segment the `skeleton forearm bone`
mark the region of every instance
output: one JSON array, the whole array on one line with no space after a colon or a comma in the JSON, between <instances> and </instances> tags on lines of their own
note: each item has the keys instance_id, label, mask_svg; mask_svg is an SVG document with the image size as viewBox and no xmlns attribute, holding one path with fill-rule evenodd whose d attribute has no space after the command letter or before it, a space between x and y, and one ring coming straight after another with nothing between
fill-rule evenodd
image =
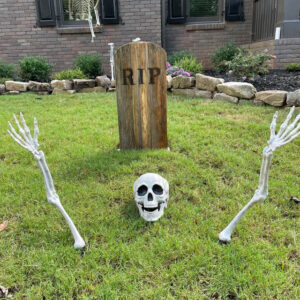
<instances>
[{"instance_id":1,"label":"skeleton forearm bone","mask_svg":"<svg viewBox=\"0 0 300 300\"><path fill-rule=\"evenodd\" d=\"M32 153L42 173L46 190L47 198L48 202L58 208L64 217L70 228L74 238L75 243L74 244L75 249L80 249L84 247L85 243L68 214L64 209L56 192L53 182L52 177L46 162L45 157L43 152L38 150L39 145L38 142L38 136L39 132L36 118L34 121L34 137L32 138L30 131L26 123L22 113L20 113L20 117L23 124L24 130L21 126L18 120L14 115L15 122L18 128L21 135L18 134L10 122L9 123L10 130L7 131L15 141L21 146Z\"/></svg>"},{"instance_id":2,"label":"skeleton forearm bone","mask_svg":"<svg viewBox=\"0 0 300 300\"><path fill-rule=\"evenodd\" d=\"M260 172L259 186L251 200L244 207L234 218L230 223L219 235L219 241L226 243L231 241L231 235L234 229L242 217L248 210L249 208L257 202L262 201L266 199L268 195L268 183L269 175L273 153L276 149L290 142L296 138L300 135L300 114L296 116L295 120L288 126L293 114L295 108L293 107L290 111L286 119L281 126L279 131L276 135L276 123L278 115L278 112L276 112L273 118L270 128L271 133L270 138L268 142L268 146L264 148L263 153L263 160Z\"/></svg>"}]
</instances>

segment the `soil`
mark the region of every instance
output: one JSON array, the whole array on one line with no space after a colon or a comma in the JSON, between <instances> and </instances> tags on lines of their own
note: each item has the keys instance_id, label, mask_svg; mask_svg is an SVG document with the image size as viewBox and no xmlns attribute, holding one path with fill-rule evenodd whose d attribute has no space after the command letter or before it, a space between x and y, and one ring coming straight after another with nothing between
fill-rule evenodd
<instances>
[{"instance_id":1,"label":"soil","mask_svg":"<svg viewBox=\"0 0 300 300\"><path fill-rule=\"evenodd\" d=\"M218 73L212 70L208 70L203 73L206 75L224 79L226 83L227 82L231 81L248 82L254 85L257 91L272 90L276 90L293 91L300 89L300 71L296 72L288 72L284 70L272 70L266 75L258 77L253 81L248 80L244 81L241 79L235 78L224 73Z\"/></svg>"}]
</instances>

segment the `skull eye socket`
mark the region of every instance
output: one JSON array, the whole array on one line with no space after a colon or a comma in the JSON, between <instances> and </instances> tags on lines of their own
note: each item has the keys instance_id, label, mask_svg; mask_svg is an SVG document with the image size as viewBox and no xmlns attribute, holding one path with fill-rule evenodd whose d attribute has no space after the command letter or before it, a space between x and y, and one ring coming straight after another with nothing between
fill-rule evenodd
<instances>
[{"instance_id":1,"label":"skull eye socket","mask_svg":"<svg viewBox=\"0 0 300 300\"><path fill-rule=\"evenodd\" d=\"M137 194L140 196L145 196L148 190L147 186L143 185L139 187L137 191Z\"/></svg>"},{"instance_id":2,"label":"skull eye socket","mask_svg":"<svg viewBox=\"0 0 300 300\"><path fill-rule=\"evenodd\" d=\"M163 189L160 185L156 184L155 184L152 189L155 194L158 195L162 195L163 193Z\"/></svg>"}]
</instances>

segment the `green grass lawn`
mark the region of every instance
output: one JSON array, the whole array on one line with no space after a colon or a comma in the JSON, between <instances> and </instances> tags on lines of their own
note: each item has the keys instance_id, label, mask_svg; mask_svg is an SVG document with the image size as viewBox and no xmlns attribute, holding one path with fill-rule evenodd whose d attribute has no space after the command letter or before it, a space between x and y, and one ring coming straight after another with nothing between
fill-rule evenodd
<instances>
[{"instance_id":1,"label":"green grass lawn","mask_svg":"<svg viewBox=\"0 0 300 300\"><path fill-rule=\"evenodd\" d=\"M14 299L238 299L300 299L300 206L289 200L291 196L300 197L300 138L275 152L270 176L269 195L266 201L253 207L233 232L232 243L226 246L218 244L218 234L250 199L257 187L263 149L269 137L269 125L276 109L269 107L259 107L168 96L168 130L170 150L144 151L117 151L118 129L115 94L84 94L53 96L26 95L0 96L0 223L9 219L9 226L0 233L0 285L14 289ZM72 236L61 214L47 202L41 174L31 154L16 144L6 132L8 120L12 120L12 113L24 112L26 120L32 129L34 115L38 118L40 131L40 147L44 152L62 203L87 243L87 251L83 257L74 249ZM145 172L157 172L170 182L170 202L164 216L154 224L146 223L139 217L133 195L133 182ZM279 123L287 116L287 110L280 110Z\"/></svg>"}]
</instances>

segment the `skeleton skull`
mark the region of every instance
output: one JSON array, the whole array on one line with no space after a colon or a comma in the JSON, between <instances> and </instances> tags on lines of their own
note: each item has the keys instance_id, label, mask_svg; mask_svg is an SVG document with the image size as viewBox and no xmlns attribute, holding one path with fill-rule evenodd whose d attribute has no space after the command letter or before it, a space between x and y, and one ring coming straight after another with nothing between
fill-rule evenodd
<instances>
[{"instance_id":1,"label":"skeleton skull","mask_svg":"<svg viewBox=\"0 0 300 300\"><path fill-rule=\"evenodd\" d=\"M158 220L164 214L164 210L167 206L168 201L169 197L169 186L168 182L164 178L157 174L151 173L147 173L136 179L138 180L134 183L134 187L135 201L137 206L139 210L140 216L146 221L154 222Z\"/></svg>"}]
</instances>

